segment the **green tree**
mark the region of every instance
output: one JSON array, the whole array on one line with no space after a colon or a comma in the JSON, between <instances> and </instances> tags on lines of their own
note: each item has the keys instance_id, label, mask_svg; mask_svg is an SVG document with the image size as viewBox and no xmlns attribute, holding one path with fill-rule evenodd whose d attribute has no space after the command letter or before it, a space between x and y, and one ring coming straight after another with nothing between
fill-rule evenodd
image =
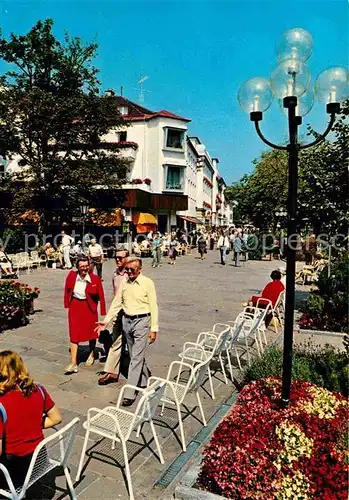
<instances>
[{"instance_id":1,"label":"green tree","mask_svg":"<svg viewBox=\"0 0 349 500\"><path fill-rule=\"evenodd\" d=\"M348 170L349 148L349 126L348 122L349 108L349 100L342 106L342 112L338 118L333 130L333 140L328 140L316 147L301 151L299 170L299 220L307 220L316 234L325 233L331 236L338 234L348 235ZM309 135L316 137L316 132L308 126Z\"/></svg>"},{"instance_id":2,"label":"green tree","mask_svg":"<svg viewBox=\"0 0 349 500\"><path fill-rule=\"evenodd\" d=\"M14 193L14 207L35 207L40 209L42 224L50 222L51 207L58 206L70 211L84 202L88 202L96 190L116 188L124 182L129 168L129 162L121 158L117 149L107 150L100 139L112 128L126 127L127 123L117 111L112 97L99 96L98 70L91 63L96 54L97 45L93 43L84 45L79 37L71 38L66 34L64 42L57 40L52 31L53 21L49 19L38 23L25 35L11 34L8 41L0 35L0 57L11 66L1 78L0 105L0 135L3 149L8 157L19 157L22 169L9 175L3 182L3 189L11 189Z\"/></svg>"},{"instance_id":3,"label":"green tree","mask_svg":"<svg viewBox=\"0 0 349 500\"><path fill-rule=\"evenodd\" d=\"M232 186L226 190L229 199L235 199L238 203L239 215L242 219L250 221L257 227L264 230L271 228L275 228L276 221L275 216L275 210L286 206L287 192L287 153L282 151L270 150L262 153L260 158L253 161L254 167L254 172L250 175L245 175L240 182Z\"/></svg>"}]
</instances>

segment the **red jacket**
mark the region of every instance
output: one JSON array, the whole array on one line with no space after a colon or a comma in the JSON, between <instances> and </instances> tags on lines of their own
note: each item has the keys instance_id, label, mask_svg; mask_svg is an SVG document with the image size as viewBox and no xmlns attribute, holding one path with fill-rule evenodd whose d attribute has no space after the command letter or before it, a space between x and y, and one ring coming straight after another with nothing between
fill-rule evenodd
<instances>
[{"instance_id":1,"label":"red jacket","mask_svg":"<svg viewBox=\"0 0 349 500\"><path fill-rule=\"evenodd\" d=\"M274 307L279 297L280 293L284 291L285 288L283 284L280 280L275 280L273 281L268 283L265 287L262 292L262 298L264 298L269 299L272 303L273 307Z\"/></svg>"},{"instance_id":2,"label":"red jacket","mask_svg":"<svg viewBox=\"0 0 349 500\"><path fill-rule=\"evenodd\" d=\"M87 302L90 308L93 313L97 313L98 302L100 301L100 310L102 316L106 315L106 307L103 286L100 278L96 275L91 273L89 275L91 279L91 283L87 283L86 288L86 296ZM78 272L74 271L70 271L66 278L64 294L64 307L69 308L73 295L73 293Z\"/></svg>"}]
</instances>

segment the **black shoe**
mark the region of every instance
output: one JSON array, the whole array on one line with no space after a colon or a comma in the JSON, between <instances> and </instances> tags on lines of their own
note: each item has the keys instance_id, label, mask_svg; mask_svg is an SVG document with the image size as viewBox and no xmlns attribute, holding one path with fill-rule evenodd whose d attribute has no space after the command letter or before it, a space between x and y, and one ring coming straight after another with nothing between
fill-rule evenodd
<instances>
[{"instance_id":1,"label":"black shoe","mask_svg":"<svg viewBox=\"0 0 349 500\"><path fill-rule=\"evenodd\" d=\"M134 403L135 399L132 399L124 398L121 404L124 407L126 407L130 406Z\"/></svg>"}]
</instances>

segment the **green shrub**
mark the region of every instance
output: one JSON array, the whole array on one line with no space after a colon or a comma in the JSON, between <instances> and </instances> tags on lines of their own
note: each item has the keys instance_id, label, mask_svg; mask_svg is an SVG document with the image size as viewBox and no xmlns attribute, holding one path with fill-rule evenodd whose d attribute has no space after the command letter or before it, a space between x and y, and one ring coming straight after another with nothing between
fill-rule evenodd
<instances>
[{"instance_id":1,"label":"green shrub","mask_svg":"<svg viewBox=\"0 0 349 500\"><path fill-rule=\"evenodd\" d=\"M341 351L329 345L322 347L310 344L295 347L293 355L292 376L294 380L304 380L334 392L339 392L348 397L349 391L348 383L349 377L349 355L348 351ZM272 346L263 353L262 357L254 360L244 373L243 385L257 379L276 376L282 376L283 353L281 349L276 347Z\"/></svg>"},{"instance_id":2,"label":"green shrub","mask_svg":"<svg viewBox=\"0 0 349 500\"><path fill-rule=\"evenodd\" d=\"M0 244L5 246L5 250L7 254L16 253L24 250L25 244L24 231L20 228L12 229L8 228L5 229L0 237Z\"/></svg>"},{"instance_id":3,"label":"green shrub","mask_svg":"<svg viewBox=\"0 0 349 500\"><path fill-rule=\"evenodd\" d=\"M262 242L260 238L255 234L250 234L252 235L249 235L247 240L248 256L249 260L261 260L262 258Z\"/></svg>"},{"instance_id":4,"label":"green shrub","mask_svg":"<svg viewBox=\"0 0 349 500\"><path fill-rule=\"evenodd\" d=\"M320 273L317 284L318 289L310 294L310 296L302 307L303 314L300 320L300 324L301 328L307 328L345 332L349 331L348 307L349 299L349 261L348 254L332 264L330 277L328 274L328 269L326 268Z\"/></svg>"}]
</instances>

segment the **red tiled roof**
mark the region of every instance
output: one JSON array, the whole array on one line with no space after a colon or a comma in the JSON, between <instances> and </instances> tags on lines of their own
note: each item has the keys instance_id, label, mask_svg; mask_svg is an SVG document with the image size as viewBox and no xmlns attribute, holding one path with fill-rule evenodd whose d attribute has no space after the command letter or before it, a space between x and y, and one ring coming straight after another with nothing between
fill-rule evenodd
<instances>
[{"instance_id":1,"label":"red tiled roof","mask_svg":"<svg viewBox=\"0 0 349 500\"><path fill-rule=\"evenodd\" d=\"M180 116L166 110L156 111L152 111L137 104L121 96L115 96L115 100L116 106L127 106L129 109L129 114L124 116L125 120L130 121L139 121L148 120L159 117L164 117L171 118L183 121L190 122L191 120Z\"/></svg>"}]
</instances>

